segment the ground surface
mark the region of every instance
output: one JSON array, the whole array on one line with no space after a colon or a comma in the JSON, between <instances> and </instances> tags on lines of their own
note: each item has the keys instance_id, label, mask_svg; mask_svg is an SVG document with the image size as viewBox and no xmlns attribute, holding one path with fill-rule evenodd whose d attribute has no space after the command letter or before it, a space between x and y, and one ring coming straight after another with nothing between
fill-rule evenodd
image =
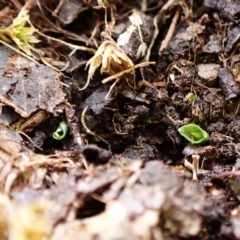
<instances>
[{"instance_id":1,"label":"ground surface","mask_svg":"<svg viewBox=\"0 0 240 240\"><path fill-rule=\"evenodd\" d=\"M45 239L57 240L90 239L159 239L240 239L240 210L239 206L240 192L240 103L239 40L240 2L223 0L185 1L170 0L166 1L78 1L27 1L24 8L29 10L31 23L35 30L34 36L40 41L14 45L14 35L18 39L24 35L23 30L18 34L7 35L6 31L0 31L0 39L3 43L0 47L0 100L2 108L0 119L0 213L0 239L20 240ZM1 0L0 5L0 15L1 29L21 29L25 23L16 26L12 22L23 8L23 2L15 0L10 2ZM179 129L189 124L198 125L183 134ZM62 140L53 139L53 133L61 136L67 125L68 131ZM199 142L192 145L189 141ZM12 50L10 45L19 51Z\"/></svg>"}]
</instances>

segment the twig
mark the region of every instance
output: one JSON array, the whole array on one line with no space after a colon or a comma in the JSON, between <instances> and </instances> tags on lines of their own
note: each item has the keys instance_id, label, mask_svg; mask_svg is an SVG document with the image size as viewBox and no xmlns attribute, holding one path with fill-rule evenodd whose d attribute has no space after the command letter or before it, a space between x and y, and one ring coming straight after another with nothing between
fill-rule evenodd
<instances>
[{"instance_id":1,"label":"twig","mask_svg":"<svg viewBox=\"0 0 240 240\"><path fill-rule=\"evenodd\" d=\"M23 7L21 3L17 0L11 0L11 1L15 6L18 10L21 10L22 6Z\"/></svg>"},{"instance_id":2,"label":"twig","mask_svg":"<svg viewBox=\"0 0 240 240\"><path fill-rule=\"evenodd\" d=\"M162 44L159 51L160 52L164 49L166 49L169 43L170 42L176 27L177 22L180 16L181 11L181 7L177 7L175 14L173 18L167 34L163 42L162 43Z\"/></svg>"},{"instance_id":3,"label":"twig","mask_svg":"<svg viewBox=\"0 0 240 240\"><path fill-rule=\"evenodd\" d=\"M88 40L86 44L88 46L89 45L91 41L93 41L97 49L99 47L95 39L94 39L97 33L98 32L100 27L103 23L104 22L99 22L94 28L89 39Z\"/></svg>"},{"instance_id":4,"label":"twig","mask_svg":"<svg viewBox=\"0 0 240 240\"><path fill-rule=\"evenodd\" d=\"M227 171L223 172L217 175L217 178L232 177L239 177L240 175L240 171Z\"/></svg>"},{"instance_id":5,"label":"twig","mask_svg":"<svg viewBox=\"0 0 240 240\"><path fill-rule=\"evenodd\" d=\"M51 27L52 25L53 29L46 29L45 30L46 31L53 31L54 28L55 30L56 29L58 33L60 32L67 36L68 36L69 39L74 39L76 41L85 42L86 44L87 40L83 37L81 37L81 35L73 33L73 32L62 29L59 25L60 24L55 24L47 18L43 10L41 3L41 1L37 0L35 0L36 4L40 10L42 14L42 16L44 19L44 20L48 22ZM45 31L43 30L45 29L41 28L43 31ZM40 28L41 27L37 28L40 29Z\"/></svg>"},{"instance_id":6,"label":"twig","mask_svg":"<svg viewBox=\"0 0 240 240\"><path fill-rule=\"evenodd\" d=\"M100 139L108 145L107 141L97 134L88 128L88 127L85 120L86 115L88 108L88 106L86 106L82 112L81 117L81 122L84 128L87 133Z\"/></svg>"},{"instance_id":7,"label":"twig","mask_svg":"<svg viewBox=\"0 0 240 240\"><path fill-rule=\"evenodd\" d=\"M0 43L1 43L9 48L14 51L18 53L31 61L32 61L38 65L40 64L34 59L28 55L24 53L18 49L1 40L0 39Z\"/></svg>"},{"instance_id":8,"label":"twig","mask_svg":"<svg viewBox=\"0 0 240 240\"><path fill-rule=\"evenodd\" d=\"M103 85L104 84L113 80L114 79L118 78L124 75L125 74L130 73L134 70L140 67L143 67L151 64L155 64L155 62L142 62L144 63L140 63L136 65L134 65L134 66L127 69L119 72L111 76L106 78L103 80L102 81Z\"/></svg>"},{"instance_id":9,"label":"twig","mask_svg":"<svg viewBox=\"0 0 240 240\"><path fill-rule=\"evenodd\" d=\"M35 147L41 151L43 151L43 149L36 144L28 135L21 131L17 132L20 134L21 134L27 138L33 145Z\"/></svg>"},{"instance_id":10,"label":"twig","mask_svg":"<svg viewBox=\"0 0 240 240\"><path fill-rule=\"evenodd\" d=\"M109 90L105 97L106 100L109 100L110 96L111 95L113 90L116 85L120 80L120 78L118 78L111 86L109 89Z\"/></svg>"},{"instance_id":11,"label":"twig","mask_svg":"<svg viewBox=\"0 0 240 240\"><path fill-rule=\"evenodd\" d=\"M67 46L73 49L84 51L91 52L91 53L95 53L96 51L95 49L82 46L74 45L76 44L71 44L56 38L51 37L40 32L40 31L36 32L40 35L41 35L51 40L62 43L62 44Z\"/></svg>"}]
</instances>

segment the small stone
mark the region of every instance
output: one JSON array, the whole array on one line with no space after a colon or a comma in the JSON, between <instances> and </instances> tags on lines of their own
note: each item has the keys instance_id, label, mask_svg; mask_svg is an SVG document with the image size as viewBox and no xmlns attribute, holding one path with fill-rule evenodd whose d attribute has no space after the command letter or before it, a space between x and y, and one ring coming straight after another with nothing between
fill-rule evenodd
<instances>
[{"instance_id":1,"label":"small stone","mask_svg":"<svg viewBox=\"0 0 240 240\"><path fill-rule=\"evenodd\" d=\"M209 86L213 86L218 76L218 72L221 66L218 64L208 63L210 64L201 64L197 65L198 75L201 78L206 81L206 85Z\"/></svg>"}]
</instances>

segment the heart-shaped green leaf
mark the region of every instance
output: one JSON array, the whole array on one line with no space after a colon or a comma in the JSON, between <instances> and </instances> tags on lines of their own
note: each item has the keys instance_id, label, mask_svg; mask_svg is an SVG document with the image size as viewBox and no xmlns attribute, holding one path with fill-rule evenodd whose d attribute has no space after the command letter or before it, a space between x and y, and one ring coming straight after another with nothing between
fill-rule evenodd
<instances>
[{"instance_id":1,"label":"heart-shaped green leaf","mask_svg":"<svg viewBox=\"0 0 240 240\"><path fill-rule=\"evenodd\" d=\"M191 143L194 144L201 144L205 143L209 141L209 134L198 126L199 125L193 124L187 124L189 125L185 125L179 128L178 131L181 135Z\"/></svg>"}]
</instances>

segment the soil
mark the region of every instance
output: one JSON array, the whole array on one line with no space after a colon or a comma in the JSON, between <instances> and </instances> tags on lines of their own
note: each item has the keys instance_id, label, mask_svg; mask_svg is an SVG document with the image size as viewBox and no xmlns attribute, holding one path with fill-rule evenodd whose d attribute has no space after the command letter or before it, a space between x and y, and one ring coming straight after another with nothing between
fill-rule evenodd
<instances>
[{"instance_id":1,"label":"soil","mask_svg":"<svg viewBox=\"0 0 240 240\"><path fill-rule=\"evenodd\" d=\"M240 239L240 84L239 32L240 2L231 0L135 1L75 1L23 1L14 0L10 2L2 0L0 4L1 28L8 28L22 9L29 9L30 19L27 25L39 29L34 34L39 39L39 43L31 43L31 52L25 52L8 37L8 42L0 35L1 42L0 93L1 110L0 121L0 210L2 217L0 224L0 238L7 240L49 239L53 240L94 239L154 239L158 240L169 239L201 240L208 239ZM179 129L185 126L194 126L194 130L187 133L190 143ZM196 141L196 137L207 135L207 139ZM53 138L54 131L61 139Z\"/></svg>"}]
</instances>

